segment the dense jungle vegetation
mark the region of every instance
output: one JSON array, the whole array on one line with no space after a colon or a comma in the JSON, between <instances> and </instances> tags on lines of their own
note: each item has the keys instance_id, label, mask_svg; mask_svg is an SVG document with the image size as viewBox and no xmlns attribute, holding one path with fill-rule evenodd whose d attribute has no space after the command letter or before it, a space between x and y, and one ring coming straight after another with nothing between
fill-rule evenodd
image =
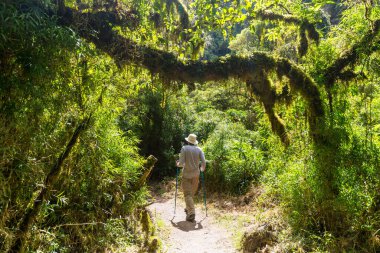
<instances>
[{"instance_id":1,"label":"dense jungle vegetation","mask_svg":"<svg viewBox=\"0 0 380 253\"><path fill-rule=\"evenodd\" d=\"M140 180L147 168L146 159L150 154L158 158L149 180L159 180L175 176L174 159L188 133L196 133L208 161L206 175L209 191L242 196L253 186L263 189L262 202L269 202L280 207L292 231L290 240L298 241L303 249L288 247L285 252L380 252L380 34L380 0L50 0L0 0L0 252L123 252L132 245L147 246L144 230L144 208L149 194L146 186Z\"/></svg>"}]
</instances>

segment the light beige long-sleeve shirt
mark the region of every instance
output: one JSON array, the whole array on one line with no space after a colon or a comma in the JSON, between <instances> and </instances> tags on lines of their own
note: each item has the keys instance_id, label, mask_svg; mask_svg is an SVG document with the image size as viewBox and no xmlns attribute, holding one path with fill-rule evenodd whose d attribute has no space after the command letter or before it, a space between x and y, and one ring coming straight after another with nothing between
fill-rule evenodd
<instances>
[{"instance_id":1,"label":"light beige long-sleeve shirt","mask_svg":"<svg viewBox=\"0 0 380 253\"><path fill-rule=\"evenodd\" d=\"M205 169L206 163L204 154L201 148L197 146L187 145L182 147L179 159L179 165L184 168L183 173L183 177L186 178L193 178L199 176L199 164L201 160L201 165L203 170Z\"/></svg>"}]
</instances>

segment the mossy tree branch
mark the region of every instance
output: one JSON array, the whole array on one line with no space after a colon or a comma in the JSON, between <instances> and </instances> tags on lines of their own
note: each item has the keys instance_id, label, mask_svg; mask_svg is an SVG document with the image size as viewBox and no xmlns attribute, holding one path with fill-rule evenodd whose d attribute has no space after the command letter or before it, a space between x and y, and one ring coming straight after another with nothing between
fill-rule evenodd
<instances>
[{"instance_id":1,"label":"mossy tree branch","mask_svg":"<svg viewBox=\"0 0 380 253\"><path fill-rule=\"evenodd\" d=\"M349 49L345 52L330 65L324 72L324 83L328 89L332 88L334 84L337 80L342 74L345 68L350 65L356 64L360 57L360 53L363 52L370 55L373 51L378 50L378 46L370 46L375 42L379 43L379 40L375 40L380 30L380 19L374 21L373 26L370 30L368 30L366 35Z\"/></svg>"},{"instance_id":2,"label":"mossy tree branch","mask_svg":"<svg viewBox=\"0 0 380 253\"><path fill-rule=\"evenodd\" d=\"M380 30L380 19L373 21L373 27L367 31L366 35L349 49L345 52L330 65L324 72L324 84L327 90L330 110L331 113L333 111L332 98L331 90L334 85L338 79L343 79L347 81L356 76L349 71L344 70L347 66L356 64L359 61L361 53L364 53L368 55L375 51L379 50L378 44L380 40L376 38Z\"/></svg>"},{"instance_id":3,"label":"mossy tree branch","mask_svg":"<svg viewBox=\"0 0 380 253\"><path fill-rule=\"evenodd\" d=\"M275 73L280 77L286 76L289 80L291 90L300 94L306 100L309 105L310 116L315 119L310 126L313 133L317 126L315 118L320 118L324 116L322 101L318 90L313 80L300 69L288 60L284 59L277 59L267 54L259 52L253 53L251 57L245 58L233 56L222 58L212 62L190 61L184 62L179 60L172 54L168 52L137 44L129 39L124 37L113 30L111 25L91 13L81 13L67 7L61 15L61 24L68 26L78 31L80 36L95 44L97 48L111 56L117 63L120 66L132 64L148 69L151 73L159 75L162 80L168 82L176 81L189 83L227 80L231 78L237 79L249 83L256 83L256 90L263 92L258 94L271 120L273 130L279 135L282 141L286 144L288 143L288 138L285 133L285 128L277 116L275 116L273 109L274 104L281 102L279 96L267 96L271 91L268 83L264 81L257 82L258 76L263 80L267 80L266 74Z\"/></svg>"}]
</instances>

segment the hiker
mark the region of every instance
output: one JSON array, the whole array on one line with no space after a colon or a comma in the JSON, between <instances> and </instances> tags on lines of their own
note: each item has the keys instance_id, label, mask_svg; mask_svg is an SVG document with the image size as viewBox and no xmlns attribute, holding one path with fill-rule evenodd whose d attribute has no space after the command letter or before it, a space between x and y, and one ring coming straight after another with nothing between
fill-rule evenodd
<instances>
[{"instance_id":1,"label":"hiker","mask_svg":"<svg viewBox=\"0 0 380 253\"><path fill-rule=\"evenodd\" d=\"M200 171L204 171L206 167L206 163L204 154L200 147L197 146L198 143L196 134L190 134L186 139L186 144L182 147L179 158L177 162L177 167L183 167L182 184L182 188L186 205L185 211L186 215L186 221L194 222L195 218L195 211L193 198L196 191L198 187ZM201 160L201 167L199 170L199 163Z\"/></svg>"}]
</instances>

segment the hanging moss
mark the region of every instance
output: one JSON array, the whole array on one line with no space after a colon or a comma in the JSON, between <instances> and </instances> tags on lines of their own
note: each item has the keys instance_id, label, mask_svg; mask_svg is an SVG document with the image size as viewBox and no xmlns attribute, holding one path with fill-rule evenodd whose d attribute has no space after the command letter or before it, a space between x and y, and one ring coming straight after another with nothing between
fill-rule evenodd
<instances>
[{"instance_id":1,"label":"hanging moss","mask_svg":"<svg viewBox=\"0 0 380 253\"><path fill-rule=\"evenodd\" d=\"M293 99L292 95L290 91L290 88L288 84L285 84L282 88L282 89L281 93L277 94L276 95L277 99L276 100L281 102L282 103L286 104L288 106L290 105Z\"/></svg>"},{"instance_id":2,"label":"hanging moss","mask_svg":"<svg viewBox=\"0 0 380 253\"><path fill-rule=\"evenodd\" d=\"M265 11L261 10L256 13L257 17L263 20L276 21L281 21L286 23L291 24L299 25L303 31L307 31L308 33L308 37L309 39L315 41L318 45L320 39L319 34L316 28L315 24L309 22L308 20L304 19L300 19L297 17L290 15L283 15L274 13L270 11Z\"/></svg>"},{"instance_id":3,"label":"hanging moss","mask_svg":"<svg viewBox=\"0 0 380 253\"><path fill-rule=\"evenodd\" d=\"M289 60L285 59L279 59L277 63L277 69L276 69L278 77L287 76L289 79L289 84L293 90L300 93L305 100L309 103L310 107L309 109L313 116L320 117L324 115L323 107L322 102L319 91L317 87L310 77L304 73L301 69L292 64Z\"/></svg>"},{"instance_id":4,"label":"hanging moss","mask_svg":"<svg viewBox=\"0 0 380 253\"><path fill-rule=\"evenodd\" d=\"M174 4L176 8L178 13L179 13L180 17L181 28L184 29L188 28L189 26L189 17L186 9L183 5L179 0L167 0L167 5Z\"/></svg>"},{"instance_id":5,"label":"hanging moss","mask_svg":"<svg viewBox=\"0 0 380 253\"><path fill-rule=\"evenodd\" d=\"M289 79L289 84L292 90L301 94L308 104L308 113L309 115L308 120L310 128L311 135L316 142L321 138L319 129L324 129L324 123L323 119L324 113L323 104L321 98L320 93L317 87L310 77L307 76L302 70L297 67L293 65L286 59L280 59L277 63L277 74L280 78L282 76L287 76Z\"/></svg>"},{"instance_id":6,"label":"hanging moss","mask_svg":"<svg viewBox=\"0 0 380 253\"><path fill-rule=\"evenodd\" d=\"M315 24L310 23L308 20L303 20L302 25L307 32L307 35L309 39L314 41L318 45L320 40L320 36L316 28Z\"/></svg>"},{"instance_id":7,"label":"hanging moss","mask_svg":"<svg viewBox=\"0 0 380 253\"><path fill-rule=\"evenodd\" d=\"M307 52L308 48L308 42L307 38L314 41L318 44L320 39L318 31L316 29L315 24L310 23L307 19L300 19L291 15L284 15L278 14L268 11L261 10L256 13L257 17L263 20L276 21L281 21L290 24L300 25L299 36L300 44L298 50L300 57L304 56ZM307 31L307 37L305 36Z\"/></svg>"},{"instance_id":8,"label":"hanging moss","mask_svg":"<svg viewBox=\"0 0 380 253\"><path fill-rule=\"evenodd\" d=\"M273 106L269 105L264 105L265 111L268 116L271 123L272 131L276 133L280 138L282 142L285 146L289 146L290 142L290 138L287 132L286 131L285 125L283 121L274 111Z\"/></svg>"},{"instance_id":9,"label":"hanging moss","mask_svg":"<svg viewBox=\"0 0 380 253\"><path fill-rule=\"evenodd\" d=\"M171 7L174 6L180 18L180 26L178 30L183 30L189 28L189 24L190 24L188 13L186 9L183 5L179 0L167 0L162 4L165 4L165 7L167 11L167 15L170 15ZM156 29L163 27L164 23L163 18L158 12L154 12L150 14L149 19L153 22Z\"/></svg>"},{"instance_id":10,"label":"hanging moss","mask_svg":"<svg viewBox=\"0 0 380 253\"><path fill-rule=\"evenodd\" d=\"M246 82L247 86L252 93L256 95L259 100L263 103L265 111L271 124L272 131L278 135L285 146L288 146L290 142L290 139L283 121L274 111L274 106L276 102L276 91L272 87L269 80L268 81L267 75L264 71L260 71L262 72L258 73L255 79Z\"/></svg>"},{"instance_id":11,"label":"hanging moss","mask_svg":"<svg viewBox=\"0 0 380 253\"><path fill-rule=\"evenodd\" d=\"M380 30L380 19L373 21L373 26L362 39L352 46L352 48L343 53L343 55L335 60L324 72L324 84L327 90L330 112L331 114L333 111L333 98L331 90L335 83L338 79L343 78L343 80L349 80L346 78L351 78L352 74L348 72L343 72L345 68L351 65L355 65L360 58L360 54L363 50L368 55L378 49L377 45L379 40L374 40L378 34ZM371 46L372 43L376 46Z\"/></svg>"},{"instance_id":12,"label":"hanging moss","mask_svg":"<svg viewBox=\"0 0 380 253\"><path fill-rule=\"evenodd\" d=\"M162 19L160 14L156 12L149 14L149 20L153 22L154 26L156 29L161 28L163 24Z\"/></svg>"},{"instance_id":13,"label":"hanging moss","mask_svg":"<svg viewBox=\"0 0 380 253\"><path fill-rule=\"evenodd\" d=\"M307 41L305 28L302 26L301 25L299 35L300 43L298 47L298 52L301 58L302 57L305 55L306 55L308 48L308 41Z\"/></svg>"}]
</instances>

